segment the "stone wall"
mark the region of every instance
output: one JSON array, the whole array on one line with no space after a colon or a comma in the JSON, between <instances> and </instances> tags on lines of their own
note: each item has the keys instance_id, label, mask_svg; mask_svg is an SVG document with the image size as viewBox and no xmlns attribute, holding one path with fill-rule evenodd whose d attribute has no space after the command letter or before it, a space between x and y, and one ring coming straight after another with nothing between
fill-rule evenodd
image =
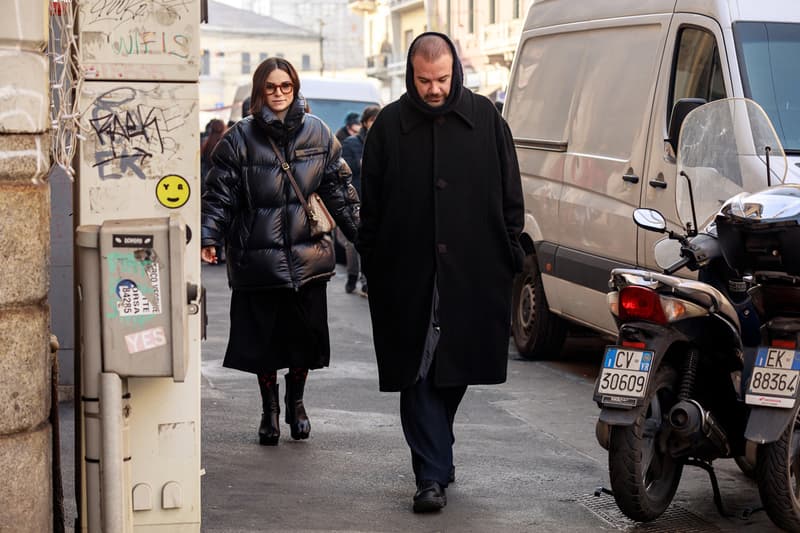
<instances>
[{"instance_id":1,"label":"stone wall","mask_svg":"<svg viewBox=\"0 0 800 533\"><path fill-rule=\"evenodd\" d=\"M48 419L51 401L50 386L51 363L48 293L50 193L46 178L49 167L49 97L48 62L45 53L48 31L48 2L44 0L12 0L4 3L3 15L0 19L0 425L0 531L29 532L52 532L51 426Z\"/></svg>"}]
</instances>

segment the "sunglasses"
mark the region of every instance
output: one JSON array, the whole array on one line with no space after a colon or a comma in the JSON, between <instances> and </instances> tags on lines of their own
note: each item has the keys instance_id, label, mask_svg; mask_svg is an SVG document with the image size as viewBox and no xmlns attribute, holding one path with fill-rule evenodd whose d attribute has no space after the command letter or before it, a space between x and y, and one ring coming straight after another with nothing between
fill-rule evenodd
<instances>
[{"instance_id":1,"label":"sunglasses","mask_svg":"<svg viewBox=\"0 0 800 533\"><path fill-rule=\"evenodd\" d=\"M283 82L277 85L270 83L266 83L265 86L266 94L269 95L275 94L279 87L282 94L289 94L293 89L293 84L290 82Z\"/></svg>"}]
</instances>

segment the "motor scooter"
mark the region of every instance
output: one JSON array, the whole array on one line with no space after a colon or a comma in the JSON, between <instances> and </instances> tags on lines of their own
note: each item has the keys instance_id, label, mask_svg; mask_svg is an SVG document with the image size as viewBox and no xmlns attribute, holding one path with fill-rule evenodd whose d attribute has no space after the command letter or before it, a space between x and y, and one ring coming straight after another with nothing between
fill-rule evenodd
<instances>
[{"instance_id":1,"label":"motor scooter","mask_svg":"<svg viewBox=\"0 0 800 533\"><path fill-rule=\"evenodd\" d=\"M753 285L749 292L761 324L759 342L752 361L743 380L745 401L749 408L749 417L744 436L747 442L746 453L748 461L756 465L756 477L762 504L773 522L787 531L800 531L800 404L797 400L800 389L800 352L797 345L800 340L800 209L800 186L785 184L754 194L740 194L725 203L715 219L722 251L727 264L739 274L751 280Z\"/></svg>"},{"instance_id":2,"label":"motor scooter","mask_svg":"<svg viewBox=\"0 0 800 533\"><path fill-rule=\"evenodd\" d=\"M767 116L757 104L747 99L728 99L705 104L688 114L682 126L678 153L679 179L677 189L681 231L670 230L663 214L651 209L634 210L634 222L643 229L665 233L668 238L657 243L654 254L663 274L639 269L616 269L611 272L609 306L619 326L618 343L607 347L593 397L601 409L596 429L598 442L608 451L610 480L614 498L624 514L637 521L650 521L660 516L672 501L685 465L698 466L710 473L716 506L724 513L712 462L720 458L735 458L744 472L752 475L757 466L748 461L746 431L749 410L742 385L742 375L747 376L743 335L752 339L754 305L748 293L753 278L729 266L713 218L720 206L720 180L728 180L729 197L745 188L754 190L782 182L786 171L785 157ZM684 269L700 273L700 281L673 275ZM736 127L746 120L749 127Z\"/></svg>"}]
</instances>

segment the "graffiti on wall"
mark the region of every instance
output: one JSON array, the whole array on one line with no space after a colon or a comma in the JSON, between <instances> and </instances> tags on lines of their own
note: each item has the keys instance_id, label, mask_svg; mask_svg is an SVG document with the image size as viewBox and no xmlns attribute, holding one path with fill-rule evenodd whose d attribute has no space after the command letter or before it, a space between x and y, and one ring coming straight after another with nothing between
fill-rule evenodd
<instances>
[{"instance_id":1,"label":"graffiti on wall","mask_svg":"<svg viewBox=\"0 0 800 533\"><path fill-rule=\"evenodd\" d=\"M188 14L192 0L95 0L91 2L81 2L81 24L89 30L93 25L106 25L111 24L114 28L130 23L140 23L152 18L162 25L172 25Z\"/></svg>"},{"instance_id":2,"label":"graffiti on wall","mask_svg":"<svg viewBox=\"0 0 800 533\"><path fill-rule=\"evenodd\" d=\"M120 179L126 176L135 176L141 179L160 177L166 173L163 169L174 167L182 158L180 136L187 134L187 120L192 110L183 105L176 105L176 99L170 95L168 85L152 85L152 90L123 86L103 92L91 102L87 120L91 135L89 150L85 149L85 155L101 180Z\"/></svg>"}]
</instances>

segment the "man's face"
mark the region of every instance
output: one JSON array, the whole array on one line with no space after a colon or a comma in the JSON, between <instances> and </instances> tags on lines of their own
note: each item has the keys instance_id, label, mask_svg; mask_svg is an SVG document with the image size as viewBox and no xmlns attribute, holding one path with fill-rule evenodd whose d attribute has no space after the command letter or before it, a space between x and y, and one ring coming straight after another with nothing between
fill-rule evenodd
<instances>
[{"instance_id":1,"label":"man's face","mask_svg":"<svg viewBox=\"0 0 800 533\"><path fill-rule=\"evenodd\" d=\"M359 124L351 124L346 127L346 129L350 135L354 135L358 133L361 129L361 125Z\"/></svg>"},{"instance_id":2,"label":"man's face","mask_svg":"<svg viewBox=\"0 0 800 533\"><path fill-rule=\"evenodd\" d=\"M431 62L420 55L415 55L412 59L412 65L414 72L414 85L423 101L432 107L438 107L444 104L450 92L451 87L453 64L453 57L449 54L445 54Z\"/></svg>"}]
</instances>

